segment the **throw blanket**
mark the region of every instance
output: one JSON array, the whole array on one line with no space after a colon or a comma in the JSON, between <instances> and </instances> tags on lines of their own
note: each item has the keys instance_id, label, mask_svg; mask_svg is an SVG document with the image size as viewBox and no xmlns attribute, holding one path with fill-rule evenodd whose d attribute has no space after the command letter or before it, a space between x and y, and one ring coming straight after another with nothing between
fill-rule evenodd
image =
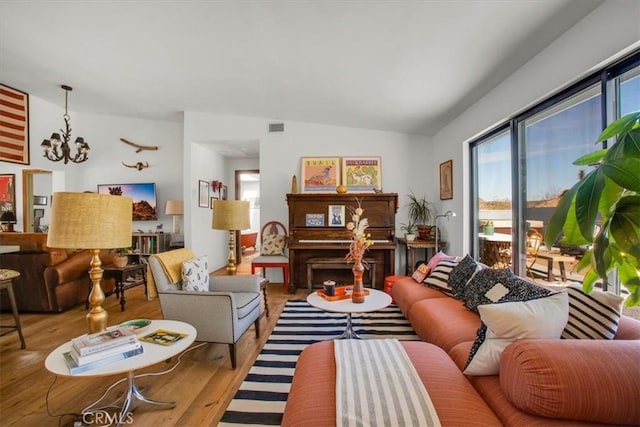
<instances>
[{"instance_id":1,"label":"throw blanket","mask_svg":"<svg viewBox=\"0 0 640 427\"><path fill-rule=\"evenodd\" d=\"M393 338L380 340L334 340L336 364L336 426L388 426L392 425L411 426L440 426L436 411L422 382L400 342Z\"/></svg>"},{"instance_id":2,"label":"throw blanket","mask_svg":"<svg viewBox=\"0 0 640 427\"><path fill-rule=\"evenodd\" d=\"M182 262L195 258L194 253L189 249L185 249L183 248L160 253L153 255L160 263L166 275L169 279L170 283L175 283L181 281L181 274ZM156 285L149 265L147 265L147 296L148 300L152 300L158 296Z\"/></svg>"}]
</instances>

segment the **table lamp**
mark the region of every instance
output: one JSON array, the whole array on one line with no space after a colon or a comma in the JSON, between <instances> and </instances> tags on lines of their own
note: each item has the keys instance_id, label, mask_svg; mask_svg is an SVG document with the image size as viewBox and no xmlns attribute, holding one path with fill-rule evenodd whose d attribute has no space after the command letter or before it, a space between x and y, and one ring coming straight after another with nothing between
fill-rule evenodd
<instances>
[{"instance_id":1,"label":"table lamp","mask_svg":"<svg viewBox=\"0 0 640 427\"><path fill-rule=\"evenodd\" d=\"M180 223L179 216L184 214L183 204L183 200L166 200L165 215L173 215L173 234L180 234Z\"/></svg>"},{"instance_id":2,"label":"table lamp","mask_svg":"<svg viewBox=\"0 0 640 427\"><path fill-rule=\"evenodd\" d=\"M8 232L14 232L14 226L13 226L17 221L15 214L11 211L4 211L0 217L0 224L2 224L3 231Z\"/></svg>"},{"instance_id":3,"label":"table lamp","mask_svg":"<svg viewBox=\"0 0 640 427\"><path fill-rule=\"evenodd\" d=\"M449 221L451 217L455 217L456 213L452 211L448 211L443 214L435 216L435 224L436 228L435 233L435 246L434 253L438 253L439 251L438 243L439 237L439 231L437 227L437 223L439 218L446 218L448 222Z\"/></svg>"},{"instance_id":4,"label":"table lamp","mask_svg":"<svg viewBox=\"0 0 640 427\"><path fill-rule=\"evenodd\" d=\"M250 228L250 205L249 201L225 200L215 200L213 206L212 228L219 230L229 230L229 241L228 245L229 249L228 264L226 269L228 275L235 275L237 270L236 266L235 249L235 233L236 231Z\"/></svg>"},{"instance_id":5,"label":"table lamp","mask_svg":"<svg viewBox=\"0 0 640 427\"><path fill-rule=\"evenodd\" d=\"M54 248L81 249L89 249L92 256L89 273L92 284L92 289L89 296L90 310L87 315L88 327L90 334L106 330L108 314L102 307L105 296L100 284L103 276L99 254L101 249L109 249L127 247L131 246L132 218L132 199L128 197L89 193L80 193L62 192L54 194L51 212L51 218L47 241L47 246Z\"/></svg>"}]
</instances>

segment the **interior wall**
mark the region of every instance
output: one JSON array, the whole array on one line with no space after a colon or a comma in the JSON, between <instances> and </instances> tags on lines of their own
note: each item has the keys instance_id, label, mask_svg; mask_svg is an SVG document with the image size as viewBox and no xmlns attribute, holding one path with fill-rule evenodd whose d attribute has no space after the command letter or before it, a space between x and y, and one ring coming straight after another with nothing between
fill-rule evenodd
<instances>
[{"instance_id":1,"label":"interior wall","mask_svg":"<svg viewBox=\"0 0 640 427\"><path fill-rule=\"evenodd\" d=\"M469 252L470 229L469 218L471 204L469 198L469 140L508 118L585 76L624 53L640 46L640 27L637 20L640 15L640 2L633 0L608 0L546 48L479 101L435 135L432 150L421 146L423 157L432 153L434 166L453 158L453 200L438 201L437 212L452 210L459 215L452 219L445 230L449 235L451 253L460 254ZM434 167L426 177L438 183L438 168Z\"/></svg>"}]
</instances>

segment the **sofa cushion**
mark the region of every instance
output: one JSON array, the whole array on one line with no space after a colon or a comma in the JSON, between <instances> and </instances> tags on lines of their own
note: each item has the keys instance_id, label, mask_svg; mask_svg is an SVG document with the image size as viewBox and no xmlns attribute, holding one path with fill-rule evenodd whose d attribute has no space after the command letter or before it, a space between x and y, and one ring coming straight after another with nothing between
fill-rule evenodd
<instances>
[{"instance_id":1,"label":"sofa cushion","mask_svg":"<svg viewBox=\"0 0 640 427\"><path fill-rule=\"evenodd\" d=\"M422 283L429 273L429 268L427 264L421 263L414 272L411 277L418 283Z\"/></svg>"},{"instance_id":2,"label":"sofa cushion","mask_svg":"<svg viewBox=\"0 0 640 427\"><path fill-rule=\"evenodd\" d=\"M434 268L430 270L429 274L424 281L424 284L428 286L442 291L450 295L453 293L449 285L449 276L453 269L458 264L458 260L455 259L451 260L447 259L439 262Z\"/></svg>"},{"instance_id":3,"label":"sofa cushion","mask_svg":"<svg viewBox=\"0 0 640 427\"><path fill-rule=\"evenodd\" d=\"M476 273L468 283L464 290L464 298L465 306L472 311L477 312L477 307L483 304L487 304L528 300L551 294L550 290L535 284L527 280L517 276L509 270L482 269Z\"/></svg>"},{"instance_id":4,"label":"sofa cushion","mask_svg":"<svg viewBox=\"0 0 640 427\"><path fill-rule=\"evenodd\" d=\"M463 372L468 375L498 375L501 352L512 342L518 339L533 338L539 339L550 338L559 338L567 322L568 316L568 295L563 292L532 300L482 305L478 307L483 325L478 330L476 339L471 349L467 365Z\"/></svg>"},{"instance_id":5,"label":"sofa cushion","mask_svg":"<svg viewBox=\"0 0 640 427\"><path fill-rule=\"evenodd\" d=\"M441 291L424 286L421 284L417 284L412 278L406 277L395 282L391 292L391 296L406 318L412 305L416 302L424 299L433 298L440 298L447 297L447 295Z\"/></svg>"},{"instance_id":6,"label":"sofa cushion","mask_svg":"<svg viewBox=\"0 0 640 427\"><path fill-rule=\"evenodd\" d=\"M447 255L447 254L441 251L439 251L439 252L432 256L429 261L427 265L427 266L431 272L438 264L442 261L451 261L456 259L456 257L454 256Z\"/></svg>"},{"instance_id":7,"label":"sofa cushion","mask_svg":"<svg viewBox=\"0 0 640 427\"><path fill-rule=\"evenodd\" d=\"M208 257L204 254L203 256L186 261L182 263L182 290L187 291L195 291L204 292L209 291Z\"/></svg>"},{"instance_id":8,"label":"sofa cushion","mask_svg":"<svg viewBox=\"0 0 640 427\"><path fill-rule=\"evenodd\" d=\"M261 252L262 255L284 255L285 239L285 235L273 234L268 234L263 237Z\"/></svg>"},{"instance_id":9,"label":"sofa cushion","mask_svg":"<svg viewBox=\"0 0 640 427\"><path fill-rule=\"evenodd\" d=\"M640 340L606 342L595 346L593 341L581 340L522 340L512 344L505 349L500 364L499 381L507 399L520 409L529 413L546 417L587 421L606 424L636 425L640 419L640 406L637 401L639 394L640 372L637 368Z\"/></svg>"},{"instance_id":10,"label":"sofa cushion","mask_svg":"<svg viewBox=\"0 0 640 427\"><path fill-rule=\"evenodd\" d=\"M461 342L475 340L477 330L482 325L478 315L465 309L461 301L446 297L444 298L430 298L419 301L412 305L408 313L407 317L420 339L438 346L449 352L453 347Z\"/></svg>"},{"instance_id":11,"label":"sofa cushion","mask_svg":"<svg viewBox=\"0 0 640 427\"><path fill-rule=\"evenodd\" d=\"M473 276L477 272L481 269L481 265L468 254L454 267L449 276L448 283L453 295L457 299L463 299L465 287L467 283Z\"/></svg>"},{"instance_id":12,"label":"sofa cushion","mask_svg":"<svg viewBox=\"0 0 640 427\"><path fill-rule=\"evenodd\" d=\"M562 335L562 339L613 339L616 334L621 315L624 297L608 292L603 292L599 290L593 290L590 294L585 294L580 285L571 285L566 287L558 286L548 286L553 290L566 290L569 296L569 320Z\"/></svg>"}]
</instances>

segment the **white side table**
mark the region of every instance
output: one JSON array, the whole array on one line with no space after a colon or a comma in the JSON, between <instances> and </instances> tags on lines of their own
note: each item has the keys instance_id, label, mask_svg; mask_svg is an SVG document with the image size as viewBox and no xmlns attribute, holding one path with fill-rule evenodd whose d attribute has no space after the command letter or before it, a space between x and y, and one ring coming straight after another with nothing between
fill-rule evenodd
<instances>
[{"instance_id":1,"label":"white side table","mask_svg":"<svg viewBox=\"0 0 640 427\"><path fill-rule=\"evenodd\" d=\"M128 379L128 388L126 393L113 404L118 403L122 398L122 407L118 421L118 426L127 420L127 414L132 410L136 399L149 404L160 406L164 408L174 408L177 403L155 401L144 396L135 384L135 370L144 368L176 356L188 348L195 340L197 332L193 326L184 322L168 320L153 320L150 325L138 333L139 337L149 334L159 329L163 329L186 334L187 336L169 346L165 346L141 341L144 350L142 354L126 359L111 363L102 367L73 375L69 371L64 359L63 353L71 350L71 342L64 343L50 353L45 361L45 368L54 374L71 377L89 377L106 376L127 373ZM90 408L87 412L90 412L99 408Z\"/></svg>"},{"instance_id":2,"label":"white side table","mask_svg":"<svg viewBox=\"0 0 640 427\"><path fill-rule=\"evenodd\" d=\"M307 302L311 305L324 311L340 313L345 313L347 317L347 324L344 332L334 339L363 339L353 330L352 319L352 313L359 313L370 312L378 310L388 306L391 302L391 297L384 292L373 289L367 288L370 294L366 296L364 303L357 304L352 302L350 298L348 299L333 301L329 301L314 292L308 295Z\"/></svg>"}]
</instances>

